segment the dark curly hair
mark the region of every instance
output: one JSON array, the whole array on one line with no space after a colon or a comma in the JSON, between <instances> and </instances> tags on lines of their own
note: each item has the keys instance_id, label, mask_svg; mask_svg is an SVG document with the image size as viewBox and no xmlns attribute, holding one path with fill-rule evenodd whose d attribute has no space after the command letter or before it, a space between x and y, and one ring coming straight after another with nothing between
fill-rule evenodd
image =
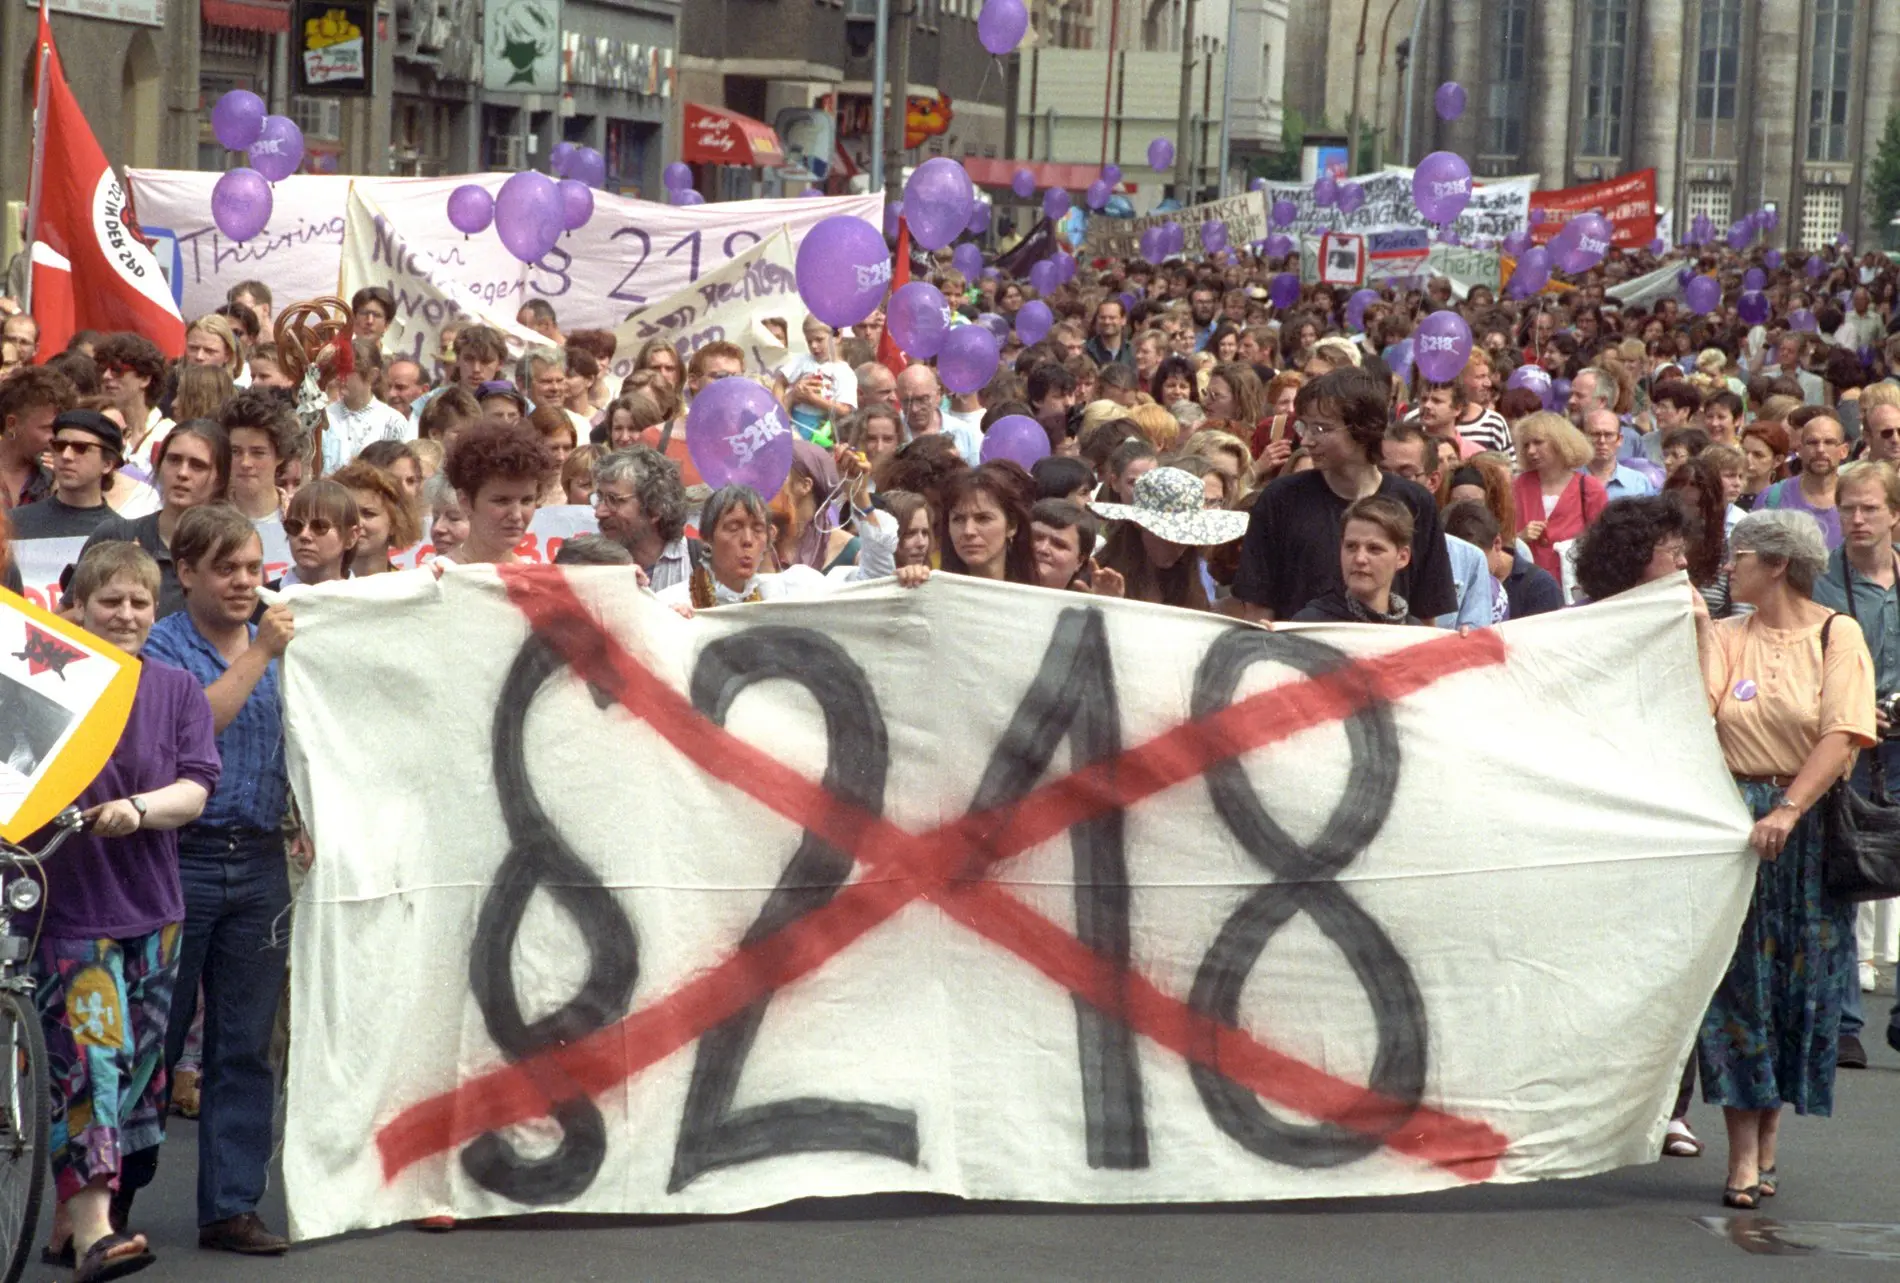
<instances>
[{"instance_id":1,"label":"dark curly hair","mask_svg":"<svg viewBox=\"0 0 1900 1283\"><path fill-rule=\"evenodd\" d=\"M1721 475L1713 463L1699 456L1685 460L1666 480L1663 493L1676 499L1689 519L1690 531L1687 541L1688 571L1693 582L1700 587L1714 582L1719 575L1726 556L1727 505L1723 498Z\"/></svg>"},{"instance_id":2,"label":"dark curly hair","mask_svg":"<svg viewBox=\"0 0 1900 1283\"><path fill-rule=\"evenodd\" d=\"M95 347L94 360L100 367L117 366L132 370L148 380L147 404L155 403L163 389L168 368L166 360L157 345L143 335L130 332L119 332L108 335Z\"/></svg>"},{"instance_id":3,"label":"dark curly hair","mask_svg":"<svg viewBox=\"0 0 1900 1283\"><path fill-rule=\"evenodd\" d=\"M1200 398L1199 386L1193 364L1185 358L1178 355L1166 356L1158 365L1150 381L1149 393L1157 403L1166 408L1162 392L1163 385L1171 378L1183 378L1189 385L1189 399L1198 405Z\"/></svg>"},{"instance_id":4,"label":"dark curly hair","mask_svg":"<svg viewBox=\"0 0 1900 1283\"><path fill-rule=\"evenodd\" d=\"M495 419L488 419L459 435L445 462L445 470L451 485L472 500L483 486L493 479L545 481L555 470L555 456L544 439L526 423L507 424Z\"/></svg>"},{"instance_id":5,"label":"dark curly hair","mask_svg":"<svg viewBox=\"0 0 1900 1283\"><path fill-rule=\"evenodd\" d=\"M1600 601L1640 585L1658 544L1672 535L1690 539L1690 521L1680 502L1672 496L1648 496L1613 500L1579 540L1574 554L1577 584L1591 601Z\"/></svg>"}]
</instances>

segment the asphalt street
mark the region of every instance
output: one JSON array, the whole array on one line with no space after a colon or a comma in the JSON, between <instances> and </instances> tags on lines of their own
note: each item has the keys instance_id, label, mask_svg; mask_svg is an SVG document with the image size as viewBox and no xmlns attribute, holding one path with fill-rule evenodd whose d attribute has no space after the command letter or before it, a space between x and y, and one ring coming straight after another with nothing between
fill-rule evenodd
<instances>
[{"instance_id":1,"label":"asphalt street","mask_svg":"<svg viewBox=\"0 0 1900 1283\"><path fill-rule=\"evenodd\" d=\"M1890 999L1869 997L1870 1069L1841 1075L1834 1119L1787 1118L1783 1130L1780 1194L1756 1217L1722 1209L1723 1143L1719 1111L1698 1103L1691 1117L1709 1149L1700 1160L1669 1159L1580 1181L1475 1188L1407 1198L1101 1209L901 1196L803 1202L731 1219L530 1217L473 1224L441 1236L400 1228L301 1245L283 1259L249 1260L197 1249L193 1194L195 1125L175 1123L158 1182L139 1201L135 1220L160 1258L141 1280L396 1283L474 1280L752 1281L1020 1280L1055 1281L1405 1278L1409 1280L1778 1280L1892 1278L1900 1274L1900 1160L1900 1057L1878 1040ZM1759 1254L1734 1242L1745 1237L1886 1252L1886 1260L1827 1253ZM286 1223L279 1189L263 1209L275 1229ZM35 1263L27 1280L65 1278L66 1274Z\"/></svg>"}]
</instances>

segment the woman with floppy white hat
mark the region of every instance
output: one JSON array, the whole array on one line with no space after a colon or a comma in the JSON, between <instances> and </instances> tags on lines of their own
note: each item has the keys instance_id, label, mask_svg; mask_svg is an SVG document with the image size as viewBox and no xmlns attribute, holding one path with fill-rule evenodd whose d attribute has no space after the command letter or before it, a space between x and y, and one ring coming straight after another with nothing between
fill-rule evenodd
<instances>
[{"instance_id":1,"label":"woman with floppy white hat","mask_svg":"<svg viewBox=\"0 0 1900 1283\"><path fill-rule=\"evenodd\" d=\"M1125 581L1127 599L1201 610L1212 610L1212 584L1206 573L1202 549L1238 540L1246 533L1249 514L1222 509L1224 494L1218 475L1204 479L1181 467L1161 466L1144 473L1136 482L1131 504L1094 503L1089 506L1097 515L1117 523L1098 559L1101 566L1117 571Z\"/></svg>"}]
</instances>

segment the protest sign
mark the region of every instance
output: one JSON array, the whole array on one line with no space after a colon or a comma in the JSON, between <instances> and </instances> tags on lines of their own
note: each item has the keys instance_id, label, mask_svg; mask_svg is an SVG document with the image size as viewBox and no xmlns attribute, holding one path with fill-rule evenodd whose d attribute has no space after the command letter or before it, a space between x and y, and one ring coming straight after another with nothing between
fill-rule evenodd
<instances>
[{"instance_id":1,"label":"protest sign","mask_svg":"<svg viewBox=\"0 0 1900 1283\"><path fill-rule=\"evenodd\" d=\"M328 584L299 595L284 676L289 773L317 854L296 908L285 1174L293 1234L304 1239L437 1214L734 1212L797 1198L904 1190L1039 1201L1134 1203L1369 1195L1587 1174L1655 1158L1695 1029L1727 964L1756 879L1748 819L1712 733L1681 576L1606 602L1461 635L1408 628L1251 629L1202 614L942 575L915 591L870 584L825 599L674 614L634 588L628 570L480 566ZM418 708L432 715L428 771L415 772Z\"/></svg>"},{"instance_id":2,"label":"protest sign","mask_svg":"<svg viewBox=\"0 0 1900 1283\"><path fill-rule=\"evenodd\" d=\"M1530 207L1544 211L1545 220L1531 229L1536 243L1548 243L1570 218L1595 210L1611 221L1615 233L1612 242L1616 249L1646 248L1657 234L1656 187L1655 169L1649 168L1600 182L1557 190L1535 192Z\"/></svg>"},{"instance_id":3,"label":"protest sign","mask_svg":"<svg viewBox=\"0 0 1900 1283\"><path fill-rule=\"evenodd\" d=\"M178 239L184 282L182 312L192 318L223 304L229 286L252 276L270 283L279 309L304 299L420 277L432 279L465 311L511 320L527 298L545 298L556 308L562 328L615 328L631 311L683 289L784 226L795 250L807 230L825 218L846 213L882 226L882 194L824 198L719 202L681 208L596 191L594 217L531 268L512 258L492 232L466 237L447 221L446 198L456 186L474 182L494 191L511 175L501 173L410 179L293 176L276 186L272 225L251 242L234 246L217 231L210 217L210 194L219 173L133 169L133 189L142 226L164 228ZM360 218L349 228L351 185L361 189L386 226ZM399 294L397 322L413 319Z\"/></svg>"},{"instance_id":4,"label":"protest sign","mask_svg":"<svg viewBox=\"0 0 1900 1283\"><path fill-rule=\"evenodd\" d=\"M89 785L114 751L129 714L139 680L137 659L13 593L0 589L0 838L17 843L52 819Z\"/></svg>"},{"instance_id":5,"label":"protest sign","mask_svg":"<svg viewBox=\"0 0 1900 1283\"><path fill-rule=\"evenodd\" d=\"M1434 243L1424 229L1372 233L1364 238L1363 284L1371 288L1402 287L1413 281L1420 285L1433 275L1448 278L1457 297L1465 297L1472 287L1482 285L1496 292L1500 287L1501 266L1500 255L1494 251ZM1341 239L1336 236L1304 236L1300 242L1302 280L1310 284L1324 280L1321 257L1323 243Z\"/></svg>"},{"instance_id":6,"label":"protest sign","mask_svg":"<svg viewBox=\"0 0 1900 1283\"><path fill-rule=\"evenodd\" d=\"M1140 257L1139 238L1150 227L1167 224L1179 224L1185 232L1185 255L1192 259L1203 255L1199 230L1206 221L1219 220L1226 225L1229 246L1239 250L1268 236L1265 202L1259 192L1249 192L1238 196L1130 219L1120 219L1097 216L1089 217L1084 249L1089 256Z\"/></svg>"},{"instance_id":7,"label":"protest sign","mask_svg":"<svg viewBox=\"0 0 1900 1283\"><path fill-rule=\"evenodd\" d=\"M789 235L782 228L716 270L665 299L633 313L615 330L617 342L613 372L623 378L630 374L639 349L654 338L664 340L678 352L684 364L699 347L718 340L736 343L746 351L750 369L768 373L785 364L792 345L803 351L802 327L809 311L798 292L795 271L795 252ZM784 339L763 324L769 318L783 323Z\"/></svg>"},{"instance_id":8,"label":"protest sign","mask_svg":"<svg viewBox=\"0 0 1900 1283\"><path fill-rule=\"evenodd\" d=\"M35 606L49 610L56 609L60 598L59 579L65 568L76 563L87 539L83 536L72 537L19 539L10 543L9 552L21 575L24 596Z\"/></svg>"},{"instance_id":9,"label":"protest sign","mask_svg":"<svg viewBox=\"0 0 1900 1283\"><path fill-rule=\"evenodd\" d=\"M1349 215L1334 208L1319 208L1313 201L1311 183L1268 183L1265 195L1269 203L1282 199L1292 201L1299 212L1291 228L1274 228L1290 235L1318 235L1330 230L1361 234L1424 227L1428 221L1418 209L1411 195L1412 170L1394 167L1350 180L1364 191L1365 201ZM1472 199L1451 229L1465 242L1481 238L1499 239L1527 225L1531 196L1537 181L1534 175L1473 182Z\"/></svg>"}]
</instances>

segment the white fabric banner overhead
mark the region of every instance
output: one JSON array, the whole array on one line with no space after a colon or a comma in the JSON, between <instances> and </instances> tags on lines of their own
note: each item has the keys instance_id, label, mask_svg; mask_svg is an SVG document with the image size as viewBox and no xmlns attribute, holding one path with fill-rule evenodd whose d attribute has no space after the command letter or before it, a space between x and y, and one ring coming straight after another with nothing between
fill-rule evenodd
<instances>
[{"instance_id":1,"label":"white fabric banner overhead","mask_svg":"<svg viewBox=\"0 0 1900 1283\"><path fill-rule=\"evenodd\" d=\"M657 337L673 346L685 362L701 347L716 341L730 341L745 349L751 369L770 372L783 365L791 351L805 352L802 328L809 311L798 293L795 272L795 252L789 233L782 228L686 288L629 316L616 330L615 372L625 378L641 346ZM784 323L783 339L764 324L769 318Z\"/></svg>"},{"instance_id":2,"label":"white fabric banner overhead","mask_svg":"<svg viewBox=\"0 0 1900 1283\"><path fill-rule=\"evenodd\" d=\"M420 179L382 179L297 176L275 186L273 224L251 242L237 247L225 241L210 219L210 195L219 173L133 169L131 175L141 226L163 228L178 238L184 274L183 313L192 318L223 304L229 286L252 276L270 283L278 306L374 284L390 286L411 277L431 279L463 311L512 321L522 302L539 296L553 303L563 328L615 328L630 312L675 294L784 226L795 248L807 230L826 217L848 213L882 227L883 195L736 201L681 208L597 191L594 217L584 228L569 234L535 267L525 267L508 254L493 231L467 238L447 221L446 200L455 187L472 181L496 192L510 175L499 173ZM427 290L420 299L397 299L405 350L413 350L414 314L435 302ZM349 194L353 183L384 221L350 224Z\"/></svg>"},{"instance_id":3,"label":"white fabric banner overhead","mask_svg":"<svg viewBox=\"0 0 1900 1283\"><path fill-rule=\"evenodd\" d=\"M1292 227L1272 229L1292 235L1318 235L1328 230L1365 233L1427 227L1428 223L1411 197L1411 169L1391 168L1352 179L1365 193L1364 203L1348 215L1334 208L1319 208L1313 201L1311 183L1269 183L1265 194L1269 205L1280 199L1292 200L1299 212ZM1472 198L1452 229L1465 242L1480 237L1499 239L1528 226L1530 195L1538 187L1536 175L1474 181Z\"/></svg>"},{"instance_id":4,"label":"white fabric banner overhead","mask_svg":"<svg viewBox=\"0 0 1900 1283\"><path fill-rule=\"evenodd\" d=\"M737 1212L799 1197L905 1190L1058 1202L1158 1202L1370 1195L1587 1174L1655 1158L1694 1030L1729 959L1756 875L1747 815L1716 747L1696 662L1685 581L1472 634L1371 627L1261 630L1186 612L943 576L912 592L875 584L821 600L723 608L683 621L614 568L465 567L293 590L297 628L284 673L290 775L304 815L317 818L315 866L296 906L285 1176L294 1234L303 1240L435 1214Z\"/></svg>"},{"instance_id":5,"label":"white fabric banner overhead","mask_svg":"<svg viewBox=\"0 0 1900 1283\"><path fill-rule=\"evenodd\" d=\"M1130 219L1093 216L1088 219L1085 247L1086 254L1131 258L1140 256L1140 236L1150 227L1178 223L1185 233L1185 255L1190 258L1202 256L1201 229L1205 222L1217 220L1226 226L1228 245L1237 251L1269 236L1266 206L1259 192L1247 192L1232 197Z\"/></svg>"}]
</instances>

